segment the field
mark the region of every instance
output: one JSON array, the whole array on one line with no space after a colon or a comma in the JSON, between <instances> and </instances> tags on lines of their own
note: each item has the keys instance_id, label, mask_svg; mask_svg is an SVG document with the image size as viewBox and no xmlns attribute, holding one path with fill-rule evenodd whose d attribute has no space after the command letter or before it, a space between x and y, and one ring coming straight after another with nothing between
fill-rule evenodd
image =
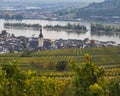
<instances>
[{"instance_id":1,"label":"field","mask_svg":"<svg viewBox=\"0 0 120 96\"><path fill-rule=\"evenodd\" d=\"M47 51L33 52L26 57L22 56L23 53L14 53L4 54L0 54L0 64L4 64L11 60L16 60L18 63L21 69L26 71L31 70L36 71L39 77L40 76L44 76L48 78L49 76L49 78L68 79L70 83L71 81L71 80L74 75L74 73L70 70L69 65L70 62L75 61L75 62L80 64L85 61L84 56L86 53L90 54L91 58L91 61L97 66L103 66L105 69L105 76L106 80L110 80L113 78L120 76L120 47L104 47L102 48L79 48L63 49L59 50ZM59 61L67 61L69 63L64 71L56 71L56 66ZM64 96L72 96L71 90L72 90L68 84L66 91L64 92Z\"/></svg>"},{"instance_id":2,"label":"field","mask_svg":"<svg viewBox=\"0 0 120 96\"><path fill-rule=\"evenodd\" d=\"M14 53L4 54L0 54L0 64L6 63L6 61L11 60L16 60L19 64L20 67L26 70L33 69L31 70L46 71L56 71L53 69L55 69L54 67L56 66L57 62L64 60L69 61L67 62L75 61L79 63L83 62L84 60L84 55L87 53L91 55L91 59L94 64L100 66L104 66L106 69L106 75L114 76L115 75L120 74L120 47L107 47L109 48L103 47L105 48L90 48L78 49L80 48L65 49L49 51L33 52L30 56L26 57L21 57L21 54L23 53ZM50 67L50 66L54 68L49 69L48 66Z\"/></svg>"}]
</instances>

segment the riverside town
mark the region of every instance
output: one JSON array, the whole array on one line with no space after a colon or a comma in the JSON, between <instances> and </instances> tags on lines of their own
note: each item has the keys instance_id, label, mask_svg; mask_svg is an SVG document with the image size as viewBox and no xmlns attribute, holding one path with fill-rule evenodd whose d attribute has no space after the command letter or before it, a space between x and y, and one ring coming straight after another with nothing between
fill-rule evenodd
<instances>
[{"instance_id":1,"label":"riverside town","mask_svg":"<svg viewBox=\"0 0 120 96\"><path fill-rule=\"evenodd\" d=\"M7 30L3 30L0 35L0 51L1 55L3 53L8 53L12 52L14 53L19 52L23 52L25 50L35 51L48 50L53 50L67 48L85 48L102 47L109 47L120 46L120 44L115 43L117 42L109 41L105 42L96 40L90 40L87 38L83 39L85 40L68 39L69 40L59 39L54 40L52 39L48 39L44 38L44 34L42 33L42 29L40 29L40 33L38 37L39 38L32 37L28 38L24 36L20 36L16 37L14 34L10 34L5 31Z\"/></svg>"}]
</instances>

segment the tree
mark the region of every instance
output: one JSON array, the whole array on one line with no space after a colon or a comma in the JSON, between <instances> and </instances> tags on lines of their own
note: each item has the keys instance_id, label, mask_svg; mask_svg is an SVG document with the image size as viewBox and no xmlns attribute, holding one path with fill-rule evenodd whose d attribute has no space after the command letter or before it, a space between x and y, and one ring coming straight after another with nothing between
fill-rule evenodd
<instances>
[{"instance_id":1,"label":"tree","mask_svg":"<svg viewBox=\"0 0 120 96\"><path fill-rule=\"evenodd\" d=\"M7 33L7 31L5 30L3 30L1 31L2 35L6 35Z\"/></svg>"},{"instance_id":2,"label":"tree","mask_svg":"<svg viewBox=\"0 0 120 96\"><path fill-rule=\"evenodd\" d=\"M73 84L75 91L74 89L75 93L75 96L107 96L107 91L106 84L104 80L104 69L101 67L96 66L93 64L92 64L89 54L86 54L85 57L85 62L83 64L79 65L80 64L75 64L75 62L71 63L71 66L75 73L75 78Z\"/></svg>"}]
</instances>

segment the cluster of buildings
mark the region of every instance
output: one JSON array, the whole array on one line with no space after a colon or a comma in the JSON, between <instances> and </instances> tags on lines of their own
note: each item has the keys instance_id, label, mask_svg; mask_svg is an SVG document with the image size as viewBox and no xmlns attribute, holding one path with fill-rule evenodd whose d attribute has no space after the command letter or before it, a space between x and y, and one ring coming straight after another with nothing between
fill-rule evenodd
<instances>
[{"instance_id":1,"label":"cluster of buildings","mask_svg":"<svg viewBox=\"0 0 120 96\"><path fill-rule=\"evenodd\" d=\"M47 50L53 50L57 49L70 48L75 48L73 47L81 48L85 48L98 47L119 46L120 46L120 44L117 44L114 42L113 41L105 42L94 40L90 40L87 38L83 40L69 39L65 40L61 39L53 40L48 39L44 39L42 31L42 29L40 29L40 33L38 37L38 38L33 37L29 38L22 36L17 37L12 34L7 33L5 30L2 31L0 35L0 53L3 54L1 53L19 52L23 52L25 50L29 50L33 51L32 50L36 51Z\"/></svg>"},{"instance_id":2,"label":"cluster of buildings","mask_svg":"<svg viewBox=\"0 0 120 96\"><path fill-rule=\"evenodd\" d=\"M16 8L12 7L4 8L0 8L0 18L5 19L21 19L19 20L24 19L35 19L48 20L52 20L57 19L55 17L57 16L53 13L56 11L57 7L52 6L50 7L44 7L46 8L40 7L27 7L27 5L23 7L18 8L20 7Z\"/></svg>"},{"instance_id":3,"label":"cluster of buildings","mask_svg":"<svg viewBox=\"0 0 120 96\"><path fill-rule=\"evenodd\" d=\"M41 50L43 47L43 41L44 43L43 39L42 30L40 30L40 34L38 38L28 38L23 36L15 37L15 35L14 34L10 34L5 31L7 30L3 30L0 35L0 53L3 54L1 53L6 53L15 52L13 53L17 52L15 53L19 52L23 52L23 51L28 49L29 50Z\"/></svg>"}]
</instances>

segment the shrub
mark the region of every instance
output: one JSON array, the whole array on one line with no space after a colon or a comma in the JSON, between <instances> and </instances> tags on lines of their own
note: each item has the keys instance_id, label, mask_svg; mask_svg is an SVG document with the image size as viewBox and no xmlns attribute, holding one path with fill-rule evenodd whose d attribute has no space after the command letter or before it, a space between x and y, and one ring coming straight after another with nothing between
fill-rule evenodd
<instances>
[{"instance_id":1,"label":"shrub","mask_svg":"<svg viewBox=\"0 0 120 96\"><path fill-rule=\"evenodd\" d=\"M21 57L31 57L33 52L34 51L25 50L21 55Z\"/></svg>"},{"instance_id":2,"label":"shrub","mask_svg":"<svg viewBox=\"0 0 120 96\"><path fill-rule=\"evenodd\" d=\"M61 71L65 70L66 67L68 63L68 61L59 61L56 66L56 69L57 71Z\"/></svg>"},{"instance_id":3,"label":"shrub","mask_svg":"<svg viewBox=\"0 0 120 96\"><path fill-rule=\"evenodd\" d=\"M120 76L119 78L112 80L109 85L109 96L120 96L120 92L119 94L120 90Z\"/></svg>"},{"instance_id":4,"label":"shrub","mask_svg":"<svg viewBox=\"0 0 120 96\"><path fill-rule=\"evenodd\" d=\"M96 66L93 64L92 64L89 54L86 54L85 57L86 61L84 62L82 63L84 64L79 65L81 64L75 64L75 62L71 63L71 67L75 73L75 76L73 84L75 93L75 96L108 96L107 94L108 90L106 90L107 88L106 89L106 84L104 78L104 69L101 67Z\"/></svg>"},{"instance_id":5,"label":"shrub","mask_svg":"<svg viewBox=\"0 0 120 96\"><path fill-rule=\"evenodd\" d=\"M63 96L62 93L63 95L69 83L69 80L57 78L51 78L43 76L38 76L37 73L30 70L28 71L24 71L20 69L16 61L14 61L16 60L10 61L5 64L4 63L1 67L0 65L0 96Z\"/></svg>"}]
</instances>

